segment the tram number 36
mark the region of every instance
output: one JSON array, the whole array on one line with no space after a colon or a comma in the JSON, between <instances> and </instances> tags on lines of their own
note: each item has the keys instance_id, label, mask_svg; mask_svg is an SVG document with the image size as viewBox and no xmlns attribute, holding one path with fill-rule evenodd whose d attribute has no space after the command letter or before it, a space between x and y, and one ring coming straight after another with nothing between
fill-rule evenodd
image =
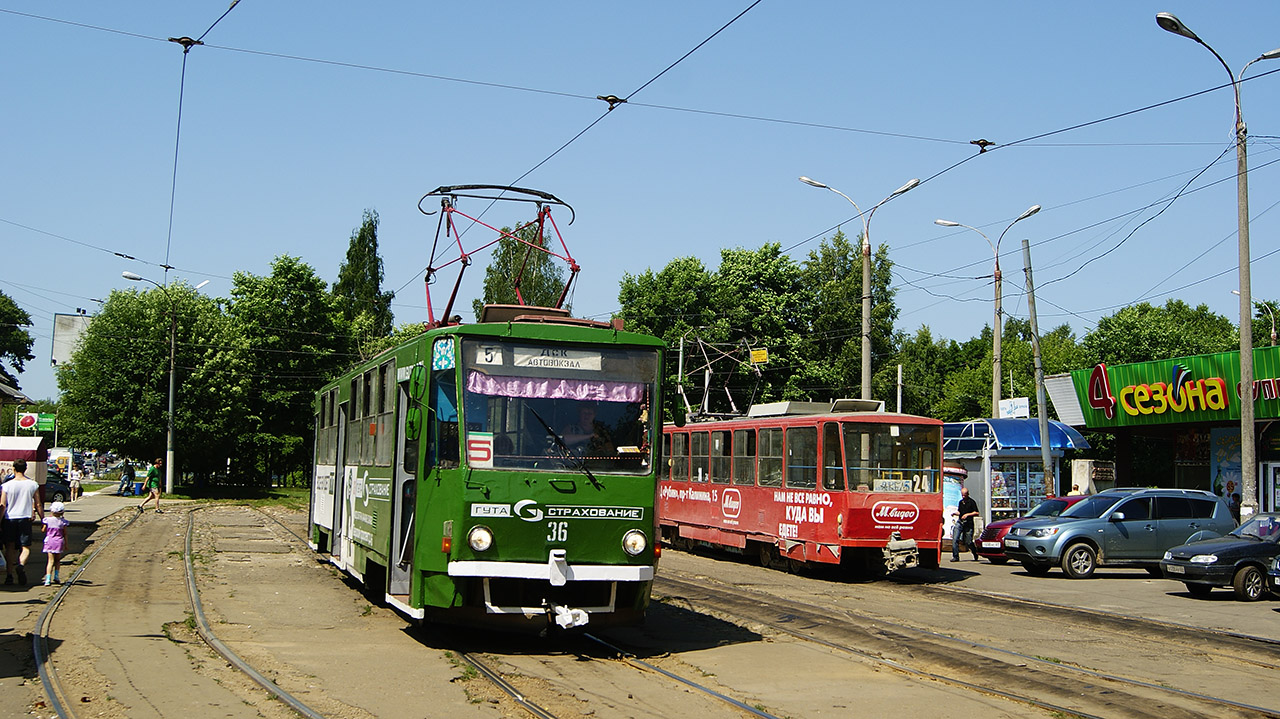
<instances>
[{"instance_id":1,"label":"tram number 36","mask_svg":"<svg viewBox=\"0 0 1280 719\"><path fill-rule=\"evenodd\" d=\"M546 538L547 542L563 542L567 541L568 527L568 522L553 522L548 523L549 532Z\"/></svg>"}]
</instances>

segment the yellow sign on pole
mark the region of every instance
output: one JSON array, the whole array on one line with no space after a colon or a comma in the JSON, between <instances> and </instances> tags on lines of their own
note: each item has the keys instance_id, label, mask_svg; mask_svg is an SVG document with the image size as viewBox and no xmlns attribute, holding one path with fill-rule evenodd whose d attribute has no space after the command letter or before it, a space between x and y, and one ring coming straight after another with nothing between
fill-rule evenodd
<instances>
[{"instance_id":1,"label":"yellow sign on pole","mask_svg":"<svg viewBox=\"0 0 1280 719\"><path fill-rule=\"evenodd\" d=\"M752 364L763 364L768 362L768 353L767 349L753 349L751 351L750 360Z\"/></svg>"}]
</instances>

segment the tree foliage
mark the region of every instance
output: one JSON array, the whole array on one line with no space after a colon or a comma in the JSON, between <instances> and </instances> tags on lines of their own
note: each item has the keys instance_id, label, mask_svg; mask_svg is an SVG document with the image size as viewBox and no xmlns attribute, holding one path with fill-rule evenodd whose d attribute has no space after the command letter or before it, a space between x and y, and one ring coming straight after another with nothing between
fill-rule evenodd
<instances>
[{"instance_id":1,"label":"tree foliage","mask_svg":"<svg viewBox=\"0 0 1280 719\"><path fill-rule=\"evenodd\" d=\"M24 369L26 362L35 358L30 351L35 341L30 333L23 328L32 324L31 316L18 306L14 300L4 293L0 291L0 381L14 388L20 388L17 377Z\"/></svg>"},{"instance_id":2,"label":"tree foliage","mask_svg":"<svg viewBox=\"0 0 1280 719\"><path fill-rule=\"evenodd\" d=\"M341 265L333 290L342 318L356 331L357 349L365 349L364 345L391 334L393 324L391 305L395 292L383 292L381 286L384 276L383 262L378 251L378 216L375 210L366 209L361 226L352 233L345 260Z\"/></svg>"},{"instance_id":3,"label":"tree foliage","mask_svg":"<svg viewBox=\"0 0 1280 719\"><path fill-rule=\"evenodd\" d=\"M309 265L294 257L282 256L273 261L271 275L262 278L245 272L234 273L228 313L234 334L236 374L245 392L239 416L239 438L233 463L241 477L267 479L308 462L313 431L310 408L316 390L355 358L349 325L343 321L338 300L327 292L326 284Z\"/></svg>"},{"instance_id":4,"label":"tree foliage","mask_svg":"<svg viewBox=\"0 0 1280 719\"><path fill-rule=\"evenodd\" d=\"M155 458L165 454L168 414L171 331L174 342L174 431L182 449L182 460L190 471L208 471L213 457L224 456L231 443L227 431L237 391L221 369L228 363L226 321L215 301L195 292L189 285L179 282L145 291L114 291L86 328L70 361L58 367L57 374L62 396L59 415L62 439L75 446L117 449L132 457Z\"/></svg>"},{"instance_id":5,"label":"tree foliage","mask_svg":"<svg viewBox=\"0 0 1280 719\"><path fill-rule=\"evenodd\" d=\"M551 243L553 239L547 232L540 235L536 222L524 225L513 231L509 228L502 228L503 235L495 246L490 262L486 268L483 286L483 298L473 301L472 310L477 321L485 304L521 304L546 307L553 307L559 302L565 283L562 261L542 250L555 250ZM519 296L517 296L517 280L519 284Z\"/></svg>"}]
</instances>

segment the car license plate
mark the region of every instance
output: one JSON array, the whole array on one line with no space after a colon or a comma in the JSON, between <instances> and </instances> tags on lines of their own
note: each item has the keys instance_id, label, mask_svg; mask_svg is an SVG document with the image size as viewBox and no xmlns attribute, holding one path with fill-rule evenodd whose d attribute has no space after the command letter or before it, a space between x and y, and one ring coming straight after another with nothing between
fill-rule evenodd
<instances>
[{"instance_id":1,"label":"car license plate","mask_svg":"<svg viewBox=\"0 0 1280 719\"><path fill-rule=\"evenodd\" d=\"M1179 565L1166 565L1167 571L1172 574L1185 574L1185 568Z\"/></svg>"},{"instance_id":2,"label":"car license plate","mask_svg":"<svg viewBox=\"0 0 1280 719\"><path fill-rule=\"evenodd\" d=\"M1019 544L1018 540L1014 538L1010 538L1006 537L1004 540L1004 546L1008 548L1018 548Z\"/></svg>"},{"instance_id":3,"label":"car license plate","mask_svg":"<svg viewBox=\"0 0 1280 719\"><path fill-rule=\"evenodd\" d=\"M992 541L985 541L981 543L982 548L994 549L998 549L1002 546L1000 542Z\"/></svg>"}]
</instances>

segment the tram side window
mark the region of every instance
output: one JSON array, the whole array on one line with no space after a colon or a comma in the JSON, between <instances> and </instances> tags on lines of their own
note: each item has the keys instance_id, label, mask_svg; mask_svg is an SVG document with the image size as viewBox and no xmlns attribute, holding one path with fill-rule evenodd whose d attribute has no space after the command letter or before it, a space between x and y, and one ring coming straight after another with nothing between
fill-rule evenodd
<instances>
[{"instance_id":1,"label":"tram side window","mask_svg":"<svg viewBox=\"0 0 1280 719\"><path fill-rule=\"evenodd\" d=\"M345 455L344 462L349 465L357 465L361 463L361 450L363 437L368 431L361 431L362 425L362 420L359 413L361 380L358 376L350 381L350 400L347 406L348 414L347 423Z\"/></svg>"},{"instance_id":2,"label":"tram side window","mask_svg":"<svg viewBox=\"0 0 1280 719\"><path fill-rule=\"evenodd\" d=\"M707 432L692 432L691 437L690 451L691 461L691 480L698 482L704 482L708 481L709 461L709 444Z\"/></svg>"},{"instance_id":3,"label":"tram side window","mask_svg":"<svg viewBox=\"0 0 1280 719\"><path fill-rule=\"evenodd\" d=\"M672 480L687 481L689 477L688 433L674 433L672 437L672 450L671 454L672 468Z\"/></svg>"},{"instance_id":4,"label":"tram side window","mask_svg":"<svg viewBox=\"0 0 1280 719\"><path fill-rule=\"evenodd\" d=\"M779 428L768 428L759 430L759 486L781 487L783 471L783 431Z\"/></svg>"},{"instance_id":5,"label":"tram side window","mask_svg":"<svg viewBox=\"0 0 1280 719\"><path fill-rule=\"evenodd\" d=\"M665 473L669 478L671 474L671 470L673 463L671 460L672 456L671 449L671 439L672 435L664 433L662 439L662 455L667 461L667 470Z\"/></svg>"},{"instance_id":6,"label":"tram side window","mask_svg":"<svg viewBox=\"0 0 1280 719\"><path fill-rule=\"evenodd\" d=\"M392 361L387 361L378 368L379 389L377 403L377 424L374 463L378 466L390 466L393 452L393 443L396 429L393 425L394 411L394 399L397 395L394 380L395 375Z\"/></svg>"},{"instance_id":7,"label":"tram side window","mask_svg":"<svg viewBox=\"0 0 1280 719\"><path fill-rule=\"evenodd\" d=\"M786 437L786 486L790 488L811 489L816 488L817 468L817 427L794 427L787 430Z\"/></svg>"},{"instance_id":8,"label":"tram side window","mask_svg":"<svg viewBox=\"0 0 1280 719\"><path fill-rule=\"evenodd\" d=\"M756 434L753 429L734 430L732 442L733 483L737 485L754 485L756 481Z\"/></svg>"},{"instance_id":9,"label":"tram side window","mask_svg":"<svg viewBox=\"0 0 1280 719\"><path fill-rule=\"evenodd\" d=\"M711 442L710 451L711 457L710 478L712 482L726 484L730 483L732 460L732 451L731 432L724 430L711 432L710 437Z\"/></svg>"},{"instance_id":10,"label":"tram side window","mask_svg":"<svg viewBox=\"0 0 1280 719\"><path fill-rule=\"evenodd\" d=\"M823 426L823 445L822 452L823 462L822 477L823 489L829 491L841 491L845 489L844 467L841 446L839 424L835 422L826 422Z\"/></svg>"},{"instance_id":11,"label":"tram side window","mask_svg":"<svg viewBox=\"0 0 1280 719\"><path fill-rule=\"evenodd\" d=\"M860 491L869 491L872 483L872 473L868 458L870 451L871 438L869 433L861 431L854 424L843 424L843 442L845 450L845 460L849 485Z\"/></svg>"}]
</instances>

